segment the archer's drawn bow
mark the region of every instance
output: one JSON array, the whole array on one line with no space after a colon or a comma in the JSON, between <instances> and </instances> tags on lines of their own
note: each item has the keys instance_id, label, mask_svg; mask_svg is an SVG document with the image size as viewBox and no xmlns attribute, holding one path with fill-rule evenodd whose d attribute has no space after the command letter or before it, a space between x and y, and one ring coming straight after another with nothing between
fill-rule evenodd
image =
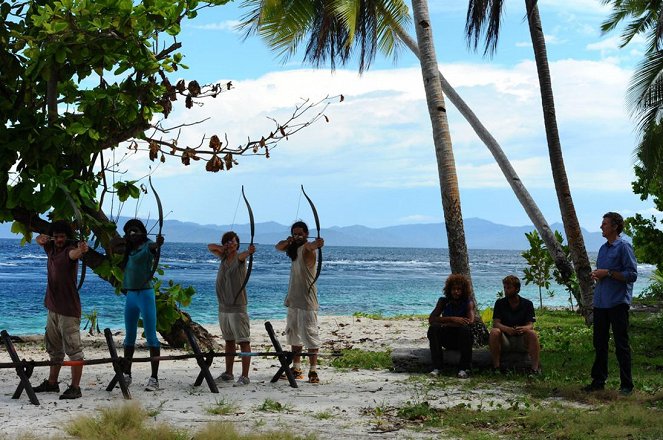
<instances>
[{"instance_id":1,"label":"archer's drawn bow","mask_svg":"<svg viewBox=\"0 0 663 440\"><path fill-rule=\"evenodd\" d=\"M163 212L162 204L159 196L151 181L151 175L149 175L148 178L149 185L155 197L157 203L159 219L158 221L159 229L157 234L157 238L161 237L164 219ZM150 275L146 282L149 282L153 278L158 266L160 258L161 248L161 244L157 241L157 248L156 253Z\"/></svg>"},{"instance_id":2,"label":"archer's drawn bow","mask_svg":"<svg viewBox=\"0 0 663 440\"><path fill-rule=\"evenodd\" d=\"M65 194L71 206L73 211L76 218L76 222L79 230L79 241L82 242L87 241L84 235L82 215L79 209L68 190L69 189L63 188ZM77 290L80 291L85 280L86 270L87 267L81 256L80 261L82 266L81 273L79 281L77 285Z\"/></svg>"},{"instance_id":3,"label":"archer's drawn bow","mask_svg":"<svg viewBox=\"0 0 663 440\"><path fill-rule=\"evenodd\" d=\"M245 195L244 188L242 185L242 196L245 202L248 211L250 222L250 242L249 247L253 245L254 236L255 230L254 218L251 206L246 196ZM239 296L242 291L246 286L250 276L252 270L253 258L253 254L249 253L249 261L246 275L242 285L241 286L235 296L235 303Z\"/></svg>"},{"instance_id":4,"label":"archer's drawn bow","mask_svg":"<svg viewBox=\"0 0 663 440\"><path fill-rule=\"evenodd\" d=\"M306 193L304 189L303 185L301 185L301 190L311 207L315 222L317 231L317 239L321 238L320 237L320 223L317 211L315 206L313 202ZM322 263L322 251L321 246L317 248L318 253L318 257L316 273L313 280L309 286L308 291L312 288L319 276L321 271Z\"/></svg>"}]
</instances>

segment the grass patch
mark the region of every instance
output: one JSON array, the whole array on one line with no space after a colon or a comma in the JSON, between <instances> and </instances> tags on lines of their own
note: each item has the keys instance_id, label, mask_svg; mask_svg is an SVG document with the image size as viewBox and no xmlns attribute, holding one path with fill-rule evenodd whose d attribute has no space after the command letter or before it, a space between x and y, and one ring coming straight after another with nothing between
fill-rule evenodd
<instances>
[{"instance_id":1,"label":"grass patch","mask_svg":"<svg viewBox=\"0 0 663 440\"><path fill-rule=\"evenodd\" d=\"M583 409L568 407L557 404L545 406L514 407L489 409L473 409L463 405L447 409L433 410L422 404L414 405L399 410L398 416L409 421L416 420L430 427L443 427L453 435L466 439L484 439L500 437L521 440L537 440L543 438L577 440L619 438L658 439L663 437L663 426L660 422L660 414L649 410L634 402L623 404L611 404L599 408Z\"/></svg>"},{"instance_id":2,"label":"grass patch","mask_svg":"<svg viewBox=\"0 0 663 440\"><path fill-rule=\"evenodd\" d=\"M367 351L356 349L341 350L341 356L333 358L330 365L336 368L357 369L379 370L384 369L391 369L393 365L391 358L391 351Z\"/></svg>"},{"instance_id":3,"label":"grass patch","mask_svg":"<svg viewBox=\"0 0 663 440\"><path fill-rule=\"evenodd\" d=\"M397 315L388 317L384 316L381 312L372 313L364 312L354 312L352 316L356 318L361 318L377 320L393 320L391 321L400 320L417 320L428 319L428 315L418 314L409 314Z\"/></svg>"},{"instance_id":4,"label":"grass patch","mask_svg":"<svg viewBox=\"0 0 663 440\"><path fill-rule=\"evenodd\" d=\"M227 415L235 413L237 410L237 405L225 399L221 399L216 401L215 405L211 407L206 409L206 413L217 415Z\"/></svg>"},{"instance_id":5,"label":"grass patch","mask_svg":"<svg viewBox=\"0 0 663 440\"><path fill-rule=\"evenodd\" d=\"M290 408L288 405L282 404L280 402L270 399L266 399L257 409L260 411L271 412L281 412L289 410Z\"/></svg>"},{"instance_id":6,"label":"grass patch","mask_svg":"<svg viewBox=\"0 0 663 440\"><path fill-rule=\"evenodd\" d=\"M318 412L314 414L314 416L316 419L323 420L328 420L333 418L334 417L332 413L328 411L321 411L323 412Z\"/></svg>"},{"instance_id":7,"label":"grass patch","mask_svg":"<svg viewBox=\"0 0 663 440\"><path fill-rule=\"evenodd\" d=\"M262 433L240 434L231 423L210 423L194 434L183 429L176 429L163 422L153 423L148 423L149 415L139 404L131 403L120 406L100 410L98 416L81 416L69 423L65 428L66 432L72 437L88 440L114 440L121 439L144 440L187 440L191 439L200 440L281 440L312 439L316 438L312 436L301 437L288 431L273 431Z\"/></svg>"}]
</instances>

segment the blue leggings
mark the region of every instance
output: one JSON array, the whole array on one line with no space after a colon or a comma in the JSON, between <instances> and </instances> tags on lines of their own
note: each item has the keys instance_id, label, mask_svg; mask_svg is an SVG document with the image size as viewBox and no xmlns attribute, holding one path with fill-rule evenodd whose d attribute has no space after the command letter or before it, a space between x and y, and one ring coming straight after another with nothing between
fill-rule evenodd
<instances>
[{"instance_id":1,"label":"blue leggings","mask_svg":"<svg viewBox=\"0 0 663 440\"><path fill-rule=\"evenodd\" d=\"M144 332L146 337L148 346L156 348L161 347L156 335L156 305L154 288L139 290L130 290L127 292L124 316L126 334L124 342L124 347L131 347L135 346L139 316L142 316Z\"/></svg>"}]
</instances>

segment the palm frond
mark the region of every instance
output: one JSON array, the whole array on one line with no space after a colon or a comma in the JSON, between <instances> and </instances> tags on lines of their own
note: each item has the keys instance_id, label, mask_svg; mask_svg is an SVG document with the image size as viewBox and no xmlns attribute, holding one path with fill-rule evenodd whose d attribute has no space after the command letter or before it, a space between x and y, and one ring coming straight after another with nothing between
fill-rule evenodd
<instances>
[{"instance_id":1,"label":"palm frond","mask_svg":"<svg viewBox=\"0 0 663 440\"><path fill-rule=\"evenodd\" d=\"M468 47L476 51L483 36L484 44L484 56L491 55L496 51L500 31L501 19L504 9L504 0L469 0L465 28L466 39L468 43Z\"/></svg>"}]
</instances>

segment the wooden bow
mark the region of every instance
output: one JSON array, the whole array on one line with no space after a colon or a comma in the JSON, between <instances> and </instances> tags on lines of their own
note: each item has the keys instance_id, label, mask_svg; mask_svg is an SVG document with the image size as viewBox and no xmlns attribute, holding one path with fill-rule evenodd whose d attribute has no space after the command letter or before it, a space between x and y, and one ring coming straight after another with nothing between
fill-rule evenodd
<instances>
[{"instance_id":1,"label":"wooden bow","mask_svg":"<svg viewBox=\"0 0 663 440\"><path fill-rule=\"evenodd\" d=\"M250 239L249 248L253 245L255 229L254 217L251 206L246 196L244 191L244 187L242 185L242 196L246 205L248 211L250 222ZM235 302L236 302L240 294L247 284L252 270L253 260L253 254L249 253L249 261L246 275L244 280L241 286L235 296Z\"/></svg>"},{"instance_id":2,"label":"wooden bow","mask_svg":"<svg viewBox=\"0 0 663 440\"><path fill-rule=\"evenodd\" d=\"M315 206L313 202L310 198L306 193L304 189L303 185L301 185L301 189L310 206L312 210L316 226L317 232L317 239L321 238L320 237L320 223L318 214ZM313 280L309 286L308 291L312 288L318 278L320 274L323 260L321 247L317 248L318 253L318 257L316 273Z\"/></svg>"}]
</instances>

